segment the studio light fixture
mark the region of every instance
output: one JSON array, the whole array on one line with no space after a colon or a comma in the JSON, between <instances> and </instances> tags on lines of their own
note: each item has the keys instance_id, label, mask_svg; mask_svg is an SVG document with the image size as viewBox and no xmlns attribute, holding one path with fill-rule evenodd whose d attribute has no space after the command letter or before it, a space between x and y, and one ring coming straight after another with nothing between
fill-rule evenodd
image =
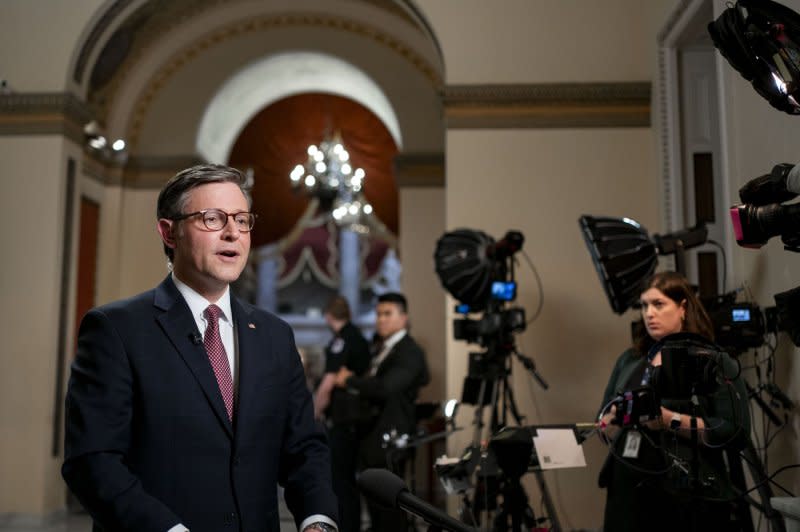
<instances>
[{"instance_id":1,"label":"studio light fixture","mask_svg":"<svg viewBox=\"0 0 800 532\"><path fill-rule=\"evenodd\" d=\"M111 142L97 122L93 120L84 126L84 133L85 145L88 152L100 156L103 160L112 161L118 163L124 163L127 158L126 142L122 139L117 139Z\"/></svg>"},{"instance_id":2,"label":"studio light fixture","mask_svg":"<svg viewBox=\"0 0 800 532\"><path fill-rule=\"evenodd\" d=\"M647 280L655 271L658 260L657 256L675 254L675 270L685 274L685 250L707 243L707 229L704 224L665 235L654 234L652 240L644 227L633 219L625 218L599 217L584 215L579 220L585 241L613 311L618 314L622 314L637 302Z\"/></svg>"}]
</instances>

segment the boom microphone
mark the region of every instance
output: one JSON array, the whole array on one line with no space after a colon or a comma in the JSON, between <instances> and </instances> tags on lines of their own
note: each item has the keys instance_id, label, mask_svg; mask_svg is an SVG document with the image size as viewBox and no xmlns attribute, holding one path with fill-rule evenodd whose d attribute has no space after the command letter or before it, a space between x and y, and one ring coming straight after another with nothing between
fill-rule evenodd
<instances>
[{"instance_id":1,"label":"boom microphone","mask_svg":"<svg viewBox=\"0 0 800 532\"><path fill-rule=\"evenodd\" d=\"M410 493L402 479L386 469L366 469L359 475L357 483L361 491L369 498L377 503L390 508L399 508L420 517L435 528L455 532L478 532L475 528L466 525Z\"/></svg>"}]
</instances>

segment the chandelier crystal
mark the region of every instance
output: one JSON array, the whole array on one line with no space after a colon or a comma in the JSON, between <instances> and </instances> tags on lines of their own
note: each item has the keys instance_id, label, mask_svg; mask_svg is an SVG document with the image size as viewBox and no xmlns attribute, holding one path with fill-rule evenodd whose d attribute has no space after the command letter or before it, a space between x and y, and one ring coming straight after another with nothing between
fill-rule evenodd
<instances>
[{"instance_id":1,"label":"chandelier crystal","mask_svg":"<svg viewBox=\"0 0 800 532\"><path fill-rule=\"evenodd\" d=\"M366 173L362 168L355 168L351 166L349 153L343 145L340 134L336 133L332 136L327 136L317 145L309 145L307 149L307 158L304 164L297 164L289 174L293 190L303 191L306 195L317 198L324 210L329 210L335 223L341 227L364 233L370 231L365 221L371 214L373 209L364 196L363 189Z\"/></svg>"}]
</instances>

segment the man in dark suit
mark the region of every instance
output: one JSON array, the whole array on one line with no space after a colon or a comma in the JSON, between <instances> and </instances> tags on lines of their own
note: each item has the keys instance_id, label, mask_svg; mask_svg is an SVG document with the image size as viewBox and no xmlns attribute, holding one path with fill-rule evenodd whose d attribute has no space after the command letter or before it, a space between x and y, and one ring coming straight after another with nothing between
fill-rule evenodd
<instances>
[{"instance_id":1,"label":"man in dark suit","mask_svg":"<svg viewBox=\"0 0 800 532\"><path fill-rule=\"evenodd\" d=\"M415 402L420 388L429 382L429 374L424 352L408 333L407 301L403 295L398 293L386 293L379 296L376 311L376 332L381 341L381 347L371 361L370 369L364 377L358 377L346 368L340 369L335 383L357 394L368 403L373 412L373 417L360 444L360 456L363 468L387 467L387 450L383 448L383 435L393 430L400 434L414 434L416 430ZM404 511L389 510L369 503L373 532L407 532L408 526ZM392 464L396 472L402 476L403 462Z\"/></svg>"},{"instance_id":2,"label":"man in dark suit","mask_svg":"<svg viewBox=\"0 0 800 532\"><path fill-rule=\"evenodd\" d=\"M94 519L94 530L144 532L219 532L227 530L243 532L280 531L277 484L284 486L286 501L301 531L334 530L338 507L331 489L329 454L325 440L314 421L312 402L290 328L282 321L231 296L229 285L238 278L246 263L255 216L250 213L247 180L239 170L217 165L204 165L181 171L164 186L157 201L158 230L173 271L156 289L89 311L82 322L66 400L65 461L61 471L68 485Z\"/></svg>"}]
</instances>

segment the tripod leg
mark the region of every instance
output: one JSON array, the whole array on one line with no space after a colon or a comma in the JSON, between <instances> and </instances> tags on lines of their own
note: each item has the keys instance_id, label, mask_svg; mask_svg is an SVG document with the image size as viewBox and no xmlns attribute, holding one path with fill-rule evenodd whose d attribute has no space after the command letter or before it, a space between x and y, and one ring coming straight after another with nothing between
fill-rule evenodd
<instances>
[{"instance_id":1,"label":"tripod leg","mask_svg":"<svg viewBox=\"0 0 800 532\"><path fill-rule=\"evenodd\" d=\"M758 491L763 512L765 517L769 520L772 532L786 532L784 520L781 514L772 508L770 499L773 495L769 482L767 480L768 476L753 446L752 441L748 438L747 447L740 453L748 464L754 483L758 485L757 491Z\"/></svg>"},{"instance_id":2,"label":"tripod leg","mask_svg":"<svg viewBox=\"0 0 800 532\"><path fill-rule=\"evenodd\" d=\"M554 532L561 532L561 528L554 504L544 478L543 472L537 468L534 473L538 483L551 526L551 530Z\"/></svg>"}]
</instances>

